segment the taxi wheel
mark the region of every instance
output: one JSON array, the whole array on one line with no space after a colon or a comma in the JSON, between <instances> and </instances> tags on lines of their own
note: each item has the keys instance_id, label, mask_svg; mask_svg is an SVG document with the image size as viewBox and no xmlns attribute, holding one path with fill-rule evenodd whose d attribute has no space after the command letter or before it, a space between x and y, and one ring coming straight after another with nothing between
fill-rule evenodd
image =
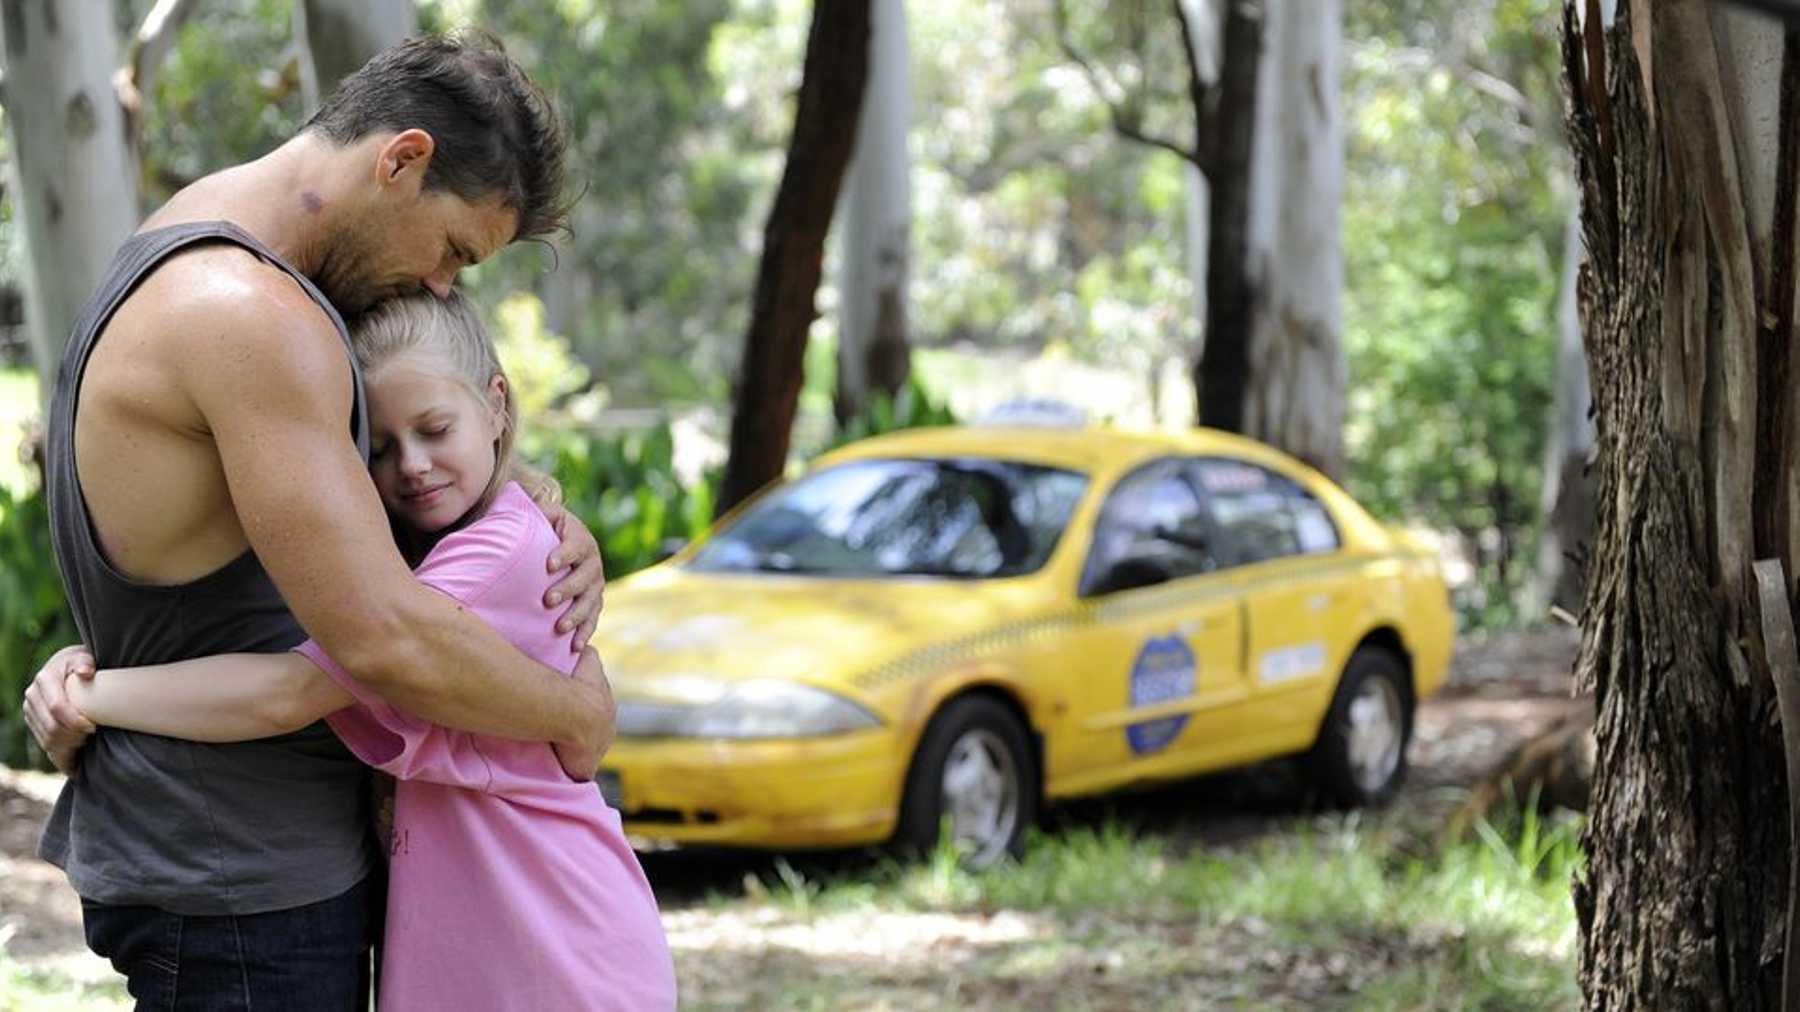
<instances>
[{"instance_id":1,"label":"taxi wheel","mask_svg":"<svg viewBox=\"0 0 1800 1012\"><path fill-rule=\"evenodd\" d=\"M1346 806L1363 806L1383 804L1395 795L1406 774L1406 751L1412 728L1412 707L1405 664L1390 651L1376 647L1358 648L1346 665L1317 740L1306 760L1314 779L1333 801Z\"/></svg>"},{"instance_id":2,"label":"taxi wheel","mask_svg":"<svg viewBox=\"0 0 1800 1012\"><path fill-rule=\"evenodd\" d=\"M952 702L935 716L923 736L908 773L895 843L914 854L934 848L945 825L967 868L986 868L1008 855L1022 854L1025 831L1035 821L1038 799L1036 764L1025 728L1013 711L993 699L972 695Z\"/></svg>"}]
</instances>

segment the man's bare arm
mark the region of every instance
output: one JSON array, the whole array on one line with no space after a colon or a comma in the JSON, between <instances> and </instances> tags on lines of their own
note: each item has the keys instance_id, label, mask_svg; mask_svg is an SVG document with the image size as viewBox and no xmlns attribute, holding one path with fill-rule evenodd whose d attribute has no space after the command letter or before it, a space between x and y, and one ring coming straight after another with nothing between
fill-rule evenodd
<instances>
[{"instance_id":1,"label":"man's bare arm","mask_svg":"<svg viewBox=\"0 0 1800 1012\"><path fill-rule=\"evenodd\" d=\"M368 687L402 708L449 727L516 738L566 743L584 752L611 740L611 701L588 681L569 679L523 656L493 630L444 596L416 582L395 547L380 501L348 435L352 382L348 359L338 334L318 308L281 278L169 314L162 338L181 360L178 372L217 449L237 515L253 548L304 628Z\"/></svg>"}]
</instances>

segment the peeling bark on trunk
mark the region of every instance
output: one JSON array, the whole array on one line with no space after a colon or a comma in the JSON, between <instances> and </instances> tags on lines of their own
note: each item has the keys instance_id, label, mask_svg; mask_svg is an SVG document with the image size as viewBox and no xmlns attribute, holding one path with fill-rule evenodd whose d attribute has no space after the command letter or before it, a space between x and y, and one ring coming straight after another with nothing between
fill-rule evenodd
<instances>
[{"instance_id":1,"label":"peeling bark on trunk","mask_svg":"<svg viewBox=\"0 0 1800 1012\"><path fill-rule=\"evenodd\" d=\"M92 292L115 249L135 228L139 219L136 163L128 139L125 115L112 86L121 58L110 5L101 3L44 3L4 0L0 6L0 52L4 52L6 124L10 141L9 186L20 214L26 251L26 316L32 353L47 390L79 309Z\"/></svg>"},{"instance_id":2,"label":"peeling bark on trunk","mask_svg":"<svg viewBox=\"0 0 1800 1012\"><path fill-rule=\"evenodd\" d=\"M1598 513L1577 676L1597 702L1597 765L1585 838L1589 871L1573 892L1581 932L1580 977L1590 1009L1778 1009L1789 879L1784 757L1750 572L1752 559L1774 557L1795 573L1793 324L1797 50L1773 22L1701 0L1628 0L1606 25L1596 0L1565 0L1563 58L1569 101L1568 127L1579 170L1585 248L1578 290L1596 414Z\"/></svg>"},{"instance_id":3,"label":"peeling bark on trunk","mask_svg":"<svg viewBox=\"0 0 1800 1012\"><path fill-rule=\"evenodd\" d=\"M874 0L869 77L846 187L839 304L838 367L834 412L840 427L863 411L869 393L879 390L892 398L905 386L910 370L910 347L907 334L907 287L910 259L910 185L907 140L911 111L905 14L903 0Z\"/></svg>"},{"instance_id":4,"label":"peeling bark on trunk","mask_svg":"<svg viewBox=\"0 0 1800 1012\"><path fill-rule=\"evenodd\" d=\"M1242 432L1286 451L1334 478L1343 477L1342 435L1347 368L1342 342L1343 267L1340 228L1344 162L1344 140L1339 89L1342 7L1340 0L1271 0L1266 18L1262 87L1255 127L1249 256L1255 294Z\"/></svg>"},{"instance_id":5,"label":"peeling bark on trunk","mask_svg":"<svg viewBox=\"0 0 1800 1012\"><path fill-rule=\"evenodd\" d=\"M871 0L843 0L814 4L794 128L780 185L765 230L764 245L734 407L727 465L719 493L716 516L721 514L783 474L803 373L803 361L809 327L817 316L815 297L821 275L824 244L850 155L868 72Z\"/></svg>"},{"instance_id":6,"label":"peeling bark on trunk","mask_svg":"<svg viewBox=\"0 0 1800 1012\"><path fill-rule=\"evenodd\" d=\"M300 62L303 100L309 115L343 78L357 70L375 54L419 32L414 0L294 0L294 36L301 46L302 58Z\"/></svg>"}]
</instances>

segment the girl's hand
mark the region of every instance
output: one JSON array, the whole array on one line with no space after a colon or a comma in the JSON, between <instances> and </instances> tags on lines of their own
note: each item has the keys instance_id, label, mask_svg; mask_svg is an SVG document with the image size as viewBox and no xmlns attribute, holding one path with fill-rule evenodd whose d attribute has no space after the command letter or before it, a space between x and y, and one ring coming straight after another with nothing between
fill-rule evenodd
<instances>
[{"instance_id":1,"label":"girl's hand","mask_svg":"<svg viewBox=\"0 0 1800 1012\"><path fill-rule=\"evenodd\" d=\"M95 659L86 646L77 644L63 648L52 655L32 680L25 693L23 711L25 721L34 738L59 770L72 777L78 771L77 752L94 732L95 727L69 699L65 684L69 676L91 681L97 670Z\"/></svg>"},{"instance_id":2,"label":"girl's hand","mask_svg":"<svg viewBox=\"0 0 1800 1012\"><path fill-rule=\"evenodd\" d=\"M579 520L559 504L538 501L538 505L562 540L547 561L547 571L554 572L568 566L570 571L547 591L544 601L546 607L555 608L572 601L557 623L557 632L572 633L571 652L578 653L586 646L594 631L603 603L605 584L604 566L596 539Z\"/></svg>"}]
</instances>

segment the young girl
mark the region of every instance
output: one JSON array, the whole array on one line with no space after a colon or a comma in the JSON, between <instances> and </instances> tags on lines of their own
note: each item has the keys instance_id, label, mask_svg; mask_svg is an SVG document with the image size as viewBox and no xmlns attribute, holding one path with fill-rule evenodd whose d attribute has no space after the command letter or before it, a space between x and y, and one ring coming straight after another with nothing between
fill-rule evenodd
<instances>
[{"instance_id":1,"label":"young girl","mask_svg":"<svg viewBox=\"0 0 1800 1012\"><path fill-rule=\"evenodd\" d=\"M398 710L366 691L311 640L287 655L229 655L66 679L70 698L92 722L201 741L236 741L290 731L322 717L360 759L397 778L390 839L390 878L379 1000L383 1012L418 1010L673 1009L675 977L654 896L614 813L590 784L569 781L550 746L452 731ZM363 368L372 421L372 476L417 577L479 615L528 656L568 674L576 660L539 605L553 575L526 561L546 557L559 539L520 485L510 479L517 408L479 317L464 297L423 295L387 302L356 323L353 341Z\"/></svg>"}]
</instances>

